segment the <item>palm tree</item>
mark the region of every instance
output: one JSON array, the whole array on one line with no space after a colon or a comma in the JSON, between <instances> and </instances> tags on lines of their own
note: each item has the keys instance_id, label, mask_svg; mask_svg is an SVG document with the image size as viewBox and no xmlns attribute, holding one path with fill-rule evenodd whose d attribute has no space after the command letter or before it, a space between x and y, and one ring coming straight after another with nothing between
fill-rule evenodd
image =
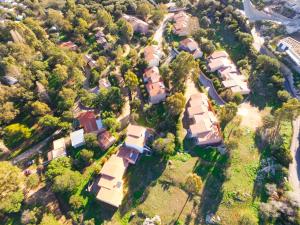
<instances>
[{"instance_id":1,"label":"palm tree","mask_svg":"<svg viewBox=\"0 0 300 225\"><path fill-rule=\"evenodd\" d=\"M201 177L196 174L197 173L191 173L193 174L189 174L187 178L184 186L186 191L187 193L188 191L188 196L186 201L176 221L178 221L187 203L191 198L194 195L198 194L200 191L202 187L202 181Z\"/></svg>"}]
</instances>

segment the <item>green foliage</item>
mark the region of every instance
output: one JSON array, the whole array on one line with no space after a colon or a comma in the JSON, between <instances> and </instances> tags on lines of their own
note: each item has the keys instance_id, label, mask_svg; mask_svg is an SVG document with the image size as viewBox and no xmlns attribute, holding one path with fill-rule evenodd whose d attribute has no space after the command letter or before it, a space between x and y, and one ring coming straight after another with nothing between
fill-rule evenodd
<instances>
[{"instance_id":1,"label":"green foliage","mask_svg":"<svg viewBox=\"0 0 300 225\"><path fill-rule=\"evenodd\" d=\"M159 138L154 141L152 147L161 154L165 156L173 155L175 151L175 137L172 133L168 133L165 138Z\"/></svg>"},{"instance_id":2,"label":"green foliage","mask_svg":"<svg viewBox=\"0 0 300 225\"><path fill-rule=\"evenodd\" d=\"M0 163L0 194L1 192L0 199L0 212L5 213L14 213L19 211L21 207L21 204L24 198L22 187L23 187L23 182L24 178L22 174L20 169L18 167L14 166L9 162L5 161L1 162Z\"/></svg>"},{"instance_id":3,"label":"green foliage","mask_svg":"<svg viewBox=\"0 0 300 225\"><path fill-rule=\"evenodd\" d=\"M202 182L201 177L200 177L195 173L193 173L189 175L188 176L185 183L185 188L188 193L192 195L197 194L199 193L202 187Z\"/></svg>"},{"instance_id":4,"label":"green foliage","mask_svg":"<svg viewBox=\"0 0 300 225\"><path fill-rule=\"evenodd\" d=\"M4 127L4 139L7 145L10 146L14 146L21 142L22 141L30 138L32 133L31 129L27 127L24 125L17 123Z\"/></svg>"},{"instance_id":5,"label":"green foliage","mask_svg":"<svg viewBox=\"0 0 300 225\"><path fill-rule=\"evenodd\" d=\"M84 135L86 147L90 149L93 149L94 150L98 148L99 146L97 138L97 135L93 133L89 133Z\"/></svg>"},{"instance_id":6,"label":"green foliage","mask_svg":"<svg viewBox=\"0 0 300 225\"><path fill-rule=\"evenodd\" d=\"M221 125L223 128L236 116L238 109L237 110L237 105L234 103L227 103L224 107L220 108L219 114L220 122L221 120Z\"/></svg>"},{"instance_id":7,"label":"green foliage","mask_svg":"<svg viewBox=\"0 0 300 225\"><path fill-rule=\"evenodd\" d=\"M92 161L94 154L94 152L90 150L84 149L80 151L80 159L87 165L89 165Z\"/></svg>"},{"instance_id":8,"label":"green foliage","mask_svg":"<svg viewBox=\"0 0 300 225\"><path fill-rule=\"evenodd\" d=\"M59 222L58 222L52 214L44 214L42 219L39 225L63 225Z\"/></svg>"},{"instance_id":9,"label":"green foliage","mask_svg":"<svg viewBox=\"0 0 300 225\"><path fill-rule=\"evenodd\" d=\"M182 93L175 93L167 98L166 102L167 108L168 106L168 110L170 114L170 115L177 116L182 112L185 106L186 99Z\"/></svg>"},{"instance_id":10,"label":"green foliage","mask_svg":"<svg viewBox=\"0 0 300 225\"><path fill-rule=\"evenodd\" d=\"M55 159L51 161L47 168L46 174L46 178L51 181L57 176L62 174L65 170L71 169L71 159L67 157L61 157L56 159Z\"/></svg>"},{"instance_id":11,"label":"green foliage","mask_svg":"<svg viewBox=\"0 0 300 225\"><path fill-rule=\"evenodd\" d=\"M108 90L106 89L101 89L95 100L95 106L101 110L105 109L107 111L112 111L115 113L120 113L124 103L120 89L116 87L112 87L112 88Z\"/></svg>"},{"instance_id":12,"label":"green foliage","mask_svg":"<svg viewBox=\"0 0 300 225\"><path fill-rule=\"evenodd\" d=\"M81 210L83 208L84 204L84 198L81 196L76 195L72 195L69 200L69 203L72 209L76 211Z\"/></svg>"},{"instance_id":13,"label":"green foliage","mask_svg":"<svg viewBox=\"0 0 300 225\"><path fill-rule=\"evenodd\" d=\"M35 173L30 175L26 178L26 188L31 189L36 188L38 186L39 182L39 178L38 174Z\"/></svg>"},{"instance_id":14,"label":"green foliage","mask_svg":"<svg viewBox=\"0 0 300 225\"><path fill-rule=\"evenodd\" d=\"M36 102L33 102L31 106L32 108L32 114L38 116L42 116L50 112L51 112L51 110L47 104L39 101L34 101Z\"/></svg>"},{"instance_id":15,"label":"green foliage","mask_svg":"<svg viewBox=\"0 0 300 225\"><path fill-rule=\"evenodd\" d=\"M76 191L81 184L83 180L83 178L81 174L79 172L70 170L69 169L65 169L62 173L54 178L54 182L52 187L54 192L64 193L68 194L76 192Z\"/></svg>"},{"instance_id":16,"label":"green foliage","mask_svg":"<svg viewBox=\"0 0 300 225\"><path fill-rule=\"evenodd\" d=\"M124 42L129 42L133 36L133 31L134 33L132 25L125 20L125 19L122 18L117 21L117 25L118 27L119 33L118 33L121 38Z\"/></svg>"},{"instance_id":17,"label":"green foliage","mask_svg":"<svg viewBox=\"0 0 300 225\"><path fill-rule=\"evenodd\" d=\"M119 121L114 117L109 117L105 119L103 119L103 122L104 126L108 128L110 130L108 131L114 132L118 130L119 128L120 130L121 125Z\"/></svg>"},{"instance_id":18,"label":"green foliage","mask_svg":"<svg viewBox=\"0 0 300 225\"><path fill-rule=\"evenodd\" d=\"M128 70L125 75L124 78L125 76L125 80L126 86L128 86L131 91L135 90L139 83L136 74L129 70Z\"/></svg>"}]
</instances>

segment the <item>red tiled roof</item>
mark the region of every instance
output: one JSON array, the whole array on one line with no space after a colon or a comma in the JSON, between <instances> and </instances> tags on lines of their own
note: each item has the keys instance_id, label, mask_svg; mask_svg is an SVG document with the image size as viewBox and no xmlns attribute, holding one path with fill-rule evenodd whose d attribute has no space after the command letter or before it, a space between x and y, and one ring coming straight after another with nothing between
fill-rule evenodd
<instances>
[{"instance_id":1,"label":"red tiled roof","mask_svg":"<svg viewBox=\"0 0 300 225\"><path fill-rule=\"evenodd\" d=\"M93 132L98 130L98 128L96 122L96 118L94 112L90 111L82 113L77 117L80 123L80 125L85 129L83 130L87 133Z\"/></svg>"}]
</instances>

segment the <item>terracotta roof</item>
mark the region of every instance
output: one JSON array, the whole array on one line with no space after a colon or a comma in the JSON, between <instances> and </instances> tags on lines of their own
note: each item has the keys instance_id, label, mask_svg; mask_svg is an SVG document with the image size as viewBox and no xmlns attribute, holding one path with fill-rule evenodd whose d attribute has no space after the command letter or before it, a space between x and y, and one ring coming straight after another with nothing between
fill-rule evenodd
<instances>
[{"instance_id":1,"label":"terracotta roof","mask_svg":"<svg viewBox=\"0 0 300 225\"><path fill-rule=\"evenodd\" d=\"M75 50L79 47L71 41L67 41L69 42L64 42L60 44L60 47L67 48L71 50Z\"/></svg>"},{"instance_id":2,"label":"terracotta roof","mask_svg":"<svg viewBox=\"0 0 300 225\"><path fill-rule=\"evenodd\" d=\"M146 70L143 76L144 76L144 79L146 79L151 82L153 83L158 82L162 80L160 74L159 75L159 71L158 67L153 67L146 69Z\"/></svg>"},{"instance_id":3,"label":"terracotta roof","mask_svg":"<svg viewBox=\"0 0 300 225\"><path fill-rule=\"evenodd\" d=\"M159 54L159 50L157 46L151 45L150 46L146 46L144 49L144 56L145 60L149 63L152 60L156 58L158 59L160 58Z\"/></svg>"},{"instance_id":4,"label":"terracotta roof","mask_svg":"<svg viewBox=\"0 0 300 225\"><path fill-rule=\"evenodd\" d=\"M216 51L212 53L209 57L209 59L224 58L225 58L229 57L228 53L225 51Z\"/></svg>"},{"instance_id":5,"label":"terracotta roof","mask_svg":"<svg viewBox=\"0 0 300 225\"><path fill-rule=\"evenodd\" d=\"M183 48L185 49L183 50L188 50L188 51L192 52L199 48L199 47L198 43L193 39L191 38L187 38L181 41L180 42L180 47Z\"/></svg>"},{"instance_id":6,"label":"terracotta roof","mask_svg":"<svg viewBox=\"0 0 300 225\"><path fill-rule=\"evenodd\" d=\"M79 121L81 126L83 127L85 132L87 133L94 132L98 130L98 127L96 122L96 118L94 112L90 111L86 112L84 112L79 115L78 118Z\"/></svg>"},{"instance_id":7,"label":"terracotta roof","mask_svg":"<svg viewBox=\"0 0 300 225\"><path fill-rule=\"evenodd\" d=\"M108 131L104 131L104 132L98 135L98 139L99 145L102 150L106 150L107 149L114 144L116 140L114 136L112 136L112 134Z\"/></svg>"},{"instance_id":8,"label":"terracotta roof","mask_svg":"<svg viewBox=\"0 0 300 225\"><path fill-rule=\"evenodd\" d=\"M157 96L157 95L166 93L166 89L163 83L164 82L160 82L152 83L150 82L146 84L146 88L148 92L149 96L154 97L152 96Z\"/></svg>"}]
</instances>

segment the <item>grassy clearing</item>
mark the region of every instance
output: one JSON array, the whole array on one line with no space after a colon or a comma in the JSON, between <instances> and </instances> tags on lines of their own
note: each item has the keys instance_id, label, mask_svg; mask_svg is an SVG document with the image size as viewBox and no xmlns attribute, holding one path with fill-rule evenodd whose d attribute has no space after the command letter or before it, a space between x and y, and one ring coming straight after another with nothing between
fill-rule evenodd
<instances>
[{"instance_id":1,"label":"grassy clearing","mask_svg":"<svg viewBox=\"0 0 300 225\"><path fill-rule=\"evenodd\" d=\"M112 220L109 224L139 224L147 217L152 217L156 215L160 216L163 224L173 224L181 212L180 220L185 221L192 220L193 217L196 217L197 208L195 207L199 201L199 197L196 197L187 202L186 206L183 208L188 197L187 193L182 189L182 185L185 181L187 175L193 171L195 165L198 160L198 157L192 157L188 154L178 154L170 159L172 162L169 166L157 156L147 158L146 156L140 160L137 165L129 169L127 177L127 193L124 200L124 204L114 216ZM130 213L134 211L138 214L129 222ZM192 222L189 224L196 224Z\"/></svg>"},{"instance_id":2,"label":"grassy clearing","mask_svg":"<svg viewBox=\"0 0 300 225\"><path fill-rule=\"evenodd\" d=\"M238 224L239 219L245 214L254 218L258 219L258 207L260 199L258 198L253 199L254 185L257 173L259 166L260 159L260 155L255 143L255 133L247 129L243 129L238 136L238 147L231 152L231 157L230 166L227 171L227 177L224 183L223 188L224 196L221 202L217 214L222 218L222 224ZM225 135L227 130L225 128Z\"/></svg>"}]
</instances>

